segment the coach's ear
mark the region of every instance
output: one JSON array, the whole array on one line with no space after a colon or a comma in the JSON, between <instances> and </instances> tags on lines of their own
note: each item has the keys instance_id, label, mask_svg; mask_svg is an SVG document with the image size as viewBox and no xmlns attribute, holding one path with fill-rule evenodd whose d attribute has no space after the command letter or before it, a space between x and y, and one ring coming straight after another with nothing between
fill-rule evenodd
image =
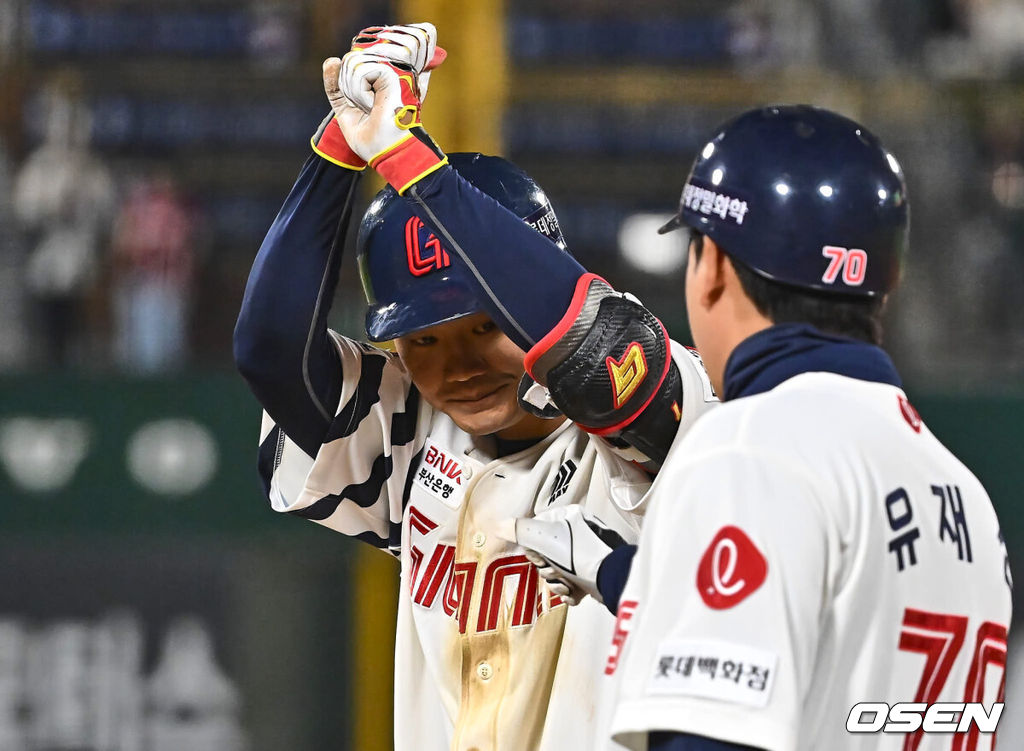
<instances>
[{"instance_id":1,"label":"coach's ear","mask_svg":"<svg viewBox=\"0 0 1024 751\"><path fill-rule=\"evenodd\" d=\"M720 300L730 280L739 283L731 264L727 257L710 237L701 235L702 247L700 253L690 252L690 266L689 273L693 276L687 292L695 295L695 300L702 309L710 309ZM732 280L728 279L731 274Z\"/></svg>"}]
</instances>

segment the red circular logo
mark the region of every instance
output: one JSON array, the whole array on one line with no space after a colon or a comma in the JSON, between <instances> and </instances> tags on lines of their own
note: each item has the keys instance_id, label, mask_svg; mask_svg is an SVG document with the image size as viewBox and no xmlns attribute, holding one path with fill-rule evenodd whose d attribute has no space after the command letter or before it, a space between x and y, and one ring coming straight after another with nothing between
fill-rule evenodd
<instances>
[{"instance_id":1,"label":"red circular logo","mask_svg":"<svg viewBox=\"0 0 1024 751\"><path fill-rule=\"evenodd\" d=\"M759 588L767 577L767 561L757 547L741 529L732 525L724 527L717 533L702 557L698 569L696 582L698 591L705 604L711 608L719 610L733 607Z\"/></svg>"},{"instance_id":2,"label":"red circular logo","mask_svg":"<svg viewBox=\"0 0 1024 751\"><path fill-rule=\"evenodd\" d=\"M914 431L919 433L922 425L922 421L918 412L908 400L901 393L898 397L899 406L902 416Z\"/></svg>"}]
</instances>

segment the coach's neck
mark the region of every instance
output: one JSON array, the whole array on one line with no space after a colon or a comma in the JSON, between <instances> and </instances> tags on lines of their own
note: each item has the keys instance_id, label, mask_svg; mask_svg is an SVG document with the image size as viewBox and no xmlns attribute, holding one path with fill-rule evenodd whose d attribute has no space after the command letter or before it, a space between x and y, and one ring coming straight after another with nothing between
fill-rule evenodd
<instances>
[{"instance_id":1,"label":"coach's neck","mask_svg":"<svg viewBox=\"0 0 1024 751\"><path fill-rule=\"evenodd\" d=\"M733 350L745 339L773 325L771 320L759 312L744 290L731 261L710 237L704 236L701 251L689 253L686 276L686 306L694 343L700 353L716 392L722 395L725 366Z\"/></svg>"}]
</instances>

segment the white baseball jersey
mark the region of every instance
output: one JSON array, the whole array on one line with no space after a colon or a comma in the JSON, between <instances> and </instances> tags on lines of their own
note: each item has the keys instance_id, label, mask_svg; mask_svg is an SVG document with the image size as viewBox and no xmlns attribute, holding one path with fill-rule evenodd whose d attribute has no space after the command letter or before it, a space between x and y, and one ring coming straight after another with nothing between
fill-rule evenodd
<instances>
[{"instance_id":1,"label":"white baseball jersey","mask_svg":"<svg viewBox=\"0 0 1024 751\"><path fill-rule=\"evenodd\" d=\"M421 399L397 356L335 335L343 370L343 387L336 416L315 461L298 448L265 415L261 439L261 471L274 509L300 515L390 551L402 562L396 642L395 741L397 751L559 751L595 748L611 694L597 690L603 666L599 658L612 635L614 618L593 599L571 609L549 591L520 547L496 534L503 522L562 504L579 503L630 541L637 540L639 504L650 484L647 475L626 461L611 459L605 446L568 422L537 444L518 453L495 460L490 438L473 438ZM684 378L683 431L705 410L708 384L699 364L682 348L675 354Z\"/></svg>"},{"instance_id":2,"label":"white baseball jersey","mask_svg":"<svg viewBox=\"0 0 1024 751\"><path fill-rule=\"evenodd\" d=\"M848 733L846 720L857 703L1002 701L1007 630L1011 614L1009 570L996 516L982 484L927 430L900 388L826 373L803 373L764 393L727 402L676 442L649 495L645 525L620 606L608 667L618 695L609 733L612 748L646 749L648 730L672 730L777 751L882 749L912 751L990 748L991 735Z\"/></svg>"}]
</instances>

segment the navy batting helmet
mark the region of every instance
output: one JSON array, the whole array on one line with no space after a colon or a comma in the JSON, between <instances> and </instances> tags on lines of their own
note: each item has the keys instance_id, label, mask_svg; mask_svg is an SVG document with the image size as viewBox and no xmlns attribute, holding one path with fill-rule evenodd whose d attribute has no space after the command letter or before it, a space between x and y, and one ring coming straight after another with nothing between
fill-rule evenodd
<instances>
[{"instance_id":1,"label":"navy batting helmet","mask_svg":"<svg viewBox=\"0 0 1024 751\"><path fill-rule=\"evenodd\" d=\"M678 215L661 229L661 233L685 225L711 237L726 253L764 277L794 286L848 295L872 296L886 293L896 285L907 240L909 209L902 170L893 155L863 126L828 110L807 106L777 106L752 110L723 125L697 158L683 189Z\"/></svg>"},{"instance_id":2,"label":"navy batting helmet","mask_svg":"<svg viewBox=\"0 0 1024 751\"><path fill-rule=\"evenodd\" d=\"M362 218L357 238L357 253L360 272L369 307L366 317L367 336L372 341L385 341L482 310L463 267L411 210L409 205L389 185L377 195ZM543 190L523 171L505 159L474 153L448 154L450 164L463 178L550 239L564 251L565 245L556 216Z\"/></svg>"}]
</instances>

